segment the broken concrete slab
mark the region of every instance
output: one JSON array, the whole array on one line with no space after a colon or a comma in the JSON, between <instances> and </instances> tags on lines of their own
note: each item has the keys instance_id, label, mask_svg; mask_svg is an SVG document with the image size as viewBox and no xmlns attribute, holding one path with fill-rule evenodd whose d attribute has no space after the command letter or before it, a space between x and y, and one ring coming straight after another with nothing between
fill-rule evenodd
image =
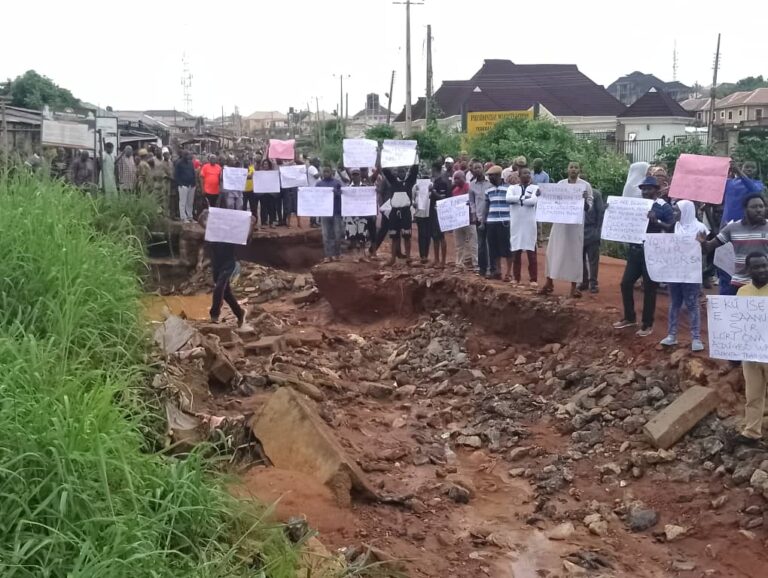
<instances>
[{"instance_id":1,"label":"broken concrete slab","mask_svg":"<svg viewBox=\"0 0 768 578\"><path fill-rule=\"evenodd\" d=\"M320 294L316 288L311 288L297 293L292 296L291 299L292 302L297 305L307 303L312 303L320 299Z\"/></svg>"},{"instance_id":2,"label":"broken concrete slab","mask_svg":"<svg viewBox=\"0 0 768 578\"><path fill-rule=\"evenodd\" d=\"M241 379L241 375L228 355L222 350L220 345L216 336L211 335L203 337L202 342L202 346L205 350L205 368L209 376L209 381L212 379L220 384L225 386L238 384Z\"/></svg>"},{"instance_id":3,"label":"broken concrete slab","mask_svg":"<svg viewBox=\"0 0 768 578\"><path fill-rule=\"evenodd\" d=\"M351 493L355 491L365 497L377 499L377 495L359 467L346 453L308 399L290 388L281 388L273 394L258 416L252 421L252 429L271 462L277 467L307 474L328 486L340 504L348 506L351 502Z\"/></svg>"},{"instance_id":4,"label":"broken concrete slab","mask_svg":"<svg viewBox=\"0 0 768 578\"><path fill-rule=\"evenodd\" d=\"M716 391L710 388L699 386L693 386L680 395L675 401L660 412L644 426L644 431L656 448L667 449L673 445L699 422L717 407L719 399Z\"/></svg>"},{"instance_id":5,"label":"broken concrete slab","mask_svg":"<svg viewBox=\"0 0 768 578\"><path fill-rule=\"evenodd\" d=\"M276 335L274 336L267 336L261 337L258 341L246 343L244 347L247 353L266 353L279 352L285 350L285 340L283 335Z\"/></svg>"},{"instance_id":6,"label":"broken concrete slab","mask_svg":"<svg viewBox=\"0 0 768 578\"><path fill-rule=\"evenodd\" d=\"M181 318L172 314L166 321L159 326L155 332L154 337L155 342L164 350L166 354L171 354L176 352L180 349L195 335L196 331L191 325Z\"/></svg>"},{"instance_id":7,"label":"broken concrete slab","mask_svg":"<svg viewBox=\"0 0 768 578\"><path fill-rule=\"evenodd\" d=\"M326 398L325 394L313 384L309 383L291 375L275 371L267 372L267 377L268 381L276 385L293 387L293 388L315 401L324 401Z\"/></svg>"},{"instance_id":8,"label":"broken concrete slab","mask_svg":"<svg viewBox=\"0 0 768 578\"><path fill-rule=\"evenodd\" d=\"M323 336L322 332L316 329L309 328L307 329L295 329L289 332L284 335L285 343L290 346L320 346L323 342Z\"/></svg>"},{"instance_id":9,"label":"broken concrete slab","mask_svg":"<svg viewBox=\"0 0 768 578\"><path fill-rule=\"evenodd\" d=\"M199 331L205 335L215 335L219 337L222 342L230 342L234 340L234 327L223 324L215 323L206 323L198 326Z\"/></svg>"}]
</instances>

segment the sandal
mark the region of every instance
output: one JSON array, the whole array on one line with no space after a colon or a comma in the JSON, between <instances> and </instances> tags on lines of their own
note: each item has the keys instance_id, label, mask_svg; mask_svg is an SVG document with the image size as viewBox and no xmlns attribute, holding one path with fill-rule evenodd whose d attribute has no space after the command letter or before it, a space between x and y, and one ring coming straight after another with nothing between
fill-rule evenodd
<instances>
[{"instance_id":1,"label":"sandal","mask_svg":"<svg viewBox=\"0 0 768 578\"><path fill-rule=\"evenodd\" d=\"M576 290L571 291L570 296L572 298L581 298L582 296L582 292L578 289L574 289Z\"/></svg>"},{"instance_id":2,"label":"sandal","mask_svg":"<svg viewBox=\"0 0 768 578\"><path fill-rule=\"evenodd\" d=\"M538 294L541 295L549 295L553 293L554 289L554 287L547 285L546 285L539 289Z\"/></svg>"}]
</instances>

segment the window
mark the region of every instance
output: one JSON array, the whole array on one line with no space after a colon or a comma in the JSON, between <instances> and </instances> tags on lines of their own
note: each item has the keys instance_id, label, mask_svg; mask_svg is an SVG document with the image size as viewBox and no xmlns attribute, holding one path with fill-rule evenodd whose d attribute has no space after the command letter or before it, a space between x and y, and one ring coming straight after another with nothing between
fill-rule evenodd
<instances>
[{"instance_id":1,"label":"window","mask_svg":"<svg viewBox=\"0 0 768 578\"><path fill-rule=\"evenodd\" d=\"M728 120L732 120L733 118L733 113L732 111L728 111Z\"/></svg>"},{"instance_id":2,"label":"window","mask_svg":"<svg viewBox=\"0 0 768 578\"><path fill-rule=\"evenodd\" d=\"M725 113L724 111L720 111L720 117L721 119L725 118Z\"/></svg>"},{"instance_id":3,"label":"window","mask_svg":"<svg viewBox=\"0 0 768 578\"><path fill-rule=\"evenodd\" d=\"M761 120L763 117L763 109L761 108L759 108L755 110L755 116L756 120Z\"/></svg>"},{"instance_id":4,"label":"window","mask_svg":"<svg viewBox=\"0 0 768 578\"><path fill-rule=\"evenodd\" d=\"M741 108L738 112L738 116L741 117L743 116L743 111Z\"/></svg>"},{"instance_id":5,"label":"window","mask_svg":"<svg viewBox=\"0 0 768 578\"><path fill-rule=\"evenodd\" d=\"M696 115L697 120L701 120L702 118L702 114L701 112L697 112Z\"/></svg>"}]
</instances>

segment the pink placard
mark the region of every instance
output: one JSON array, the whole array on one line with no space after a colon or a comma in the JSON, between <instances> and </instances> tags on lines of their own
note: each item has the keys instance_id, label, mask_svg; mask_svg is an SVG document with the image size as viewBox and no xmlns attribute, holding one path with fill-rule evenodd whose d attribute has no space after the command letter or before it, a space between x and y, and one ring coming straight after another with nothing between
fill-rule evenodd
<instances>
[{"instance_id":1,"label":"pink placard","mask_svg":"<svg viewBox=\"0 0 768 578\"><path fill-rule=\"evenodd\" d=\"M293 160L295 157L295 140L293 139L284 141L270 138L268 148L268 158L273 159Z\"/></svg>"},{"instance_id":2,"label":"pink placard","mask_svg":"<svg viewBox=\"0 0 768 578\"><path fill-rule=\"evenodd\" d=\"M690 154L682 154L677 162L669 191L669 197L675 199L685 199L714 204L722 203L731 158L725 157L718 157Z\"/></svg>"}]
</instances>

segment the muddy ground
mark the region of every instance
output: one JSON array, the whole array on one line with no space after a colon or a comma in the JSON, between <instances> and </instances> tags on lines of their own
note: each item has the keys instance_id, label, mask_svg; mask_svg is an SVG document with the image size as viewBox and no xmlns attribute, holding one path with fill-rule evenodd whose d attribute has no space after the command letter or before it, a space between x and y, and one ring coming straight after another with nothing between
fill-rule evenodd
<instances>
[{"instance_id":1,"label":"muddy ground","mask_svg":"<svg viewBox=\"0 0 768 578\"><path fill-rule=\"evenodd\" d=\"M168 296L149 300L150 315L156 319L165 305L207 335L212 335L240 374L232 384L213 383L201 360L170 361L170 380L186 412L217 424L222 417L248 428L278 387L274 374L292 376L315 400L310 402L335 439L365 475L377 495L391 503L354 495L348 504L310 473L284 470L248 459L236 460L235 496L275 503L275 515L280 521L303 515L330 552L342 551L350 561L369 544L398 562L408 576L451 577L680 576L756 577L766 575L768 516L760 487L750 483L758 469L768 468L768 452L732 447L729 434L736 429L743 385L739 370L683 348L663 352L656 345L666 325L666 296L658 298L656 334L644 341L609 327L619 317L621 262L605 258L601 273L601 293L576 300L565 298L568 288L558 284L555 296L541 298L530 289L426 267L381 268L379 264L347 261L317 266L304 275L252 265L245 267L236 291L253 308L245 333L205 325L209 296ZM643 424L695 383L718 391L720 406L668 452L655 450L642 432ZM295 336L298 331L307 338L286 338L274 350L254 347L263 337ZM205 289L206 279L200 276L198 290Z\"/></svg>"}]
</instances>

